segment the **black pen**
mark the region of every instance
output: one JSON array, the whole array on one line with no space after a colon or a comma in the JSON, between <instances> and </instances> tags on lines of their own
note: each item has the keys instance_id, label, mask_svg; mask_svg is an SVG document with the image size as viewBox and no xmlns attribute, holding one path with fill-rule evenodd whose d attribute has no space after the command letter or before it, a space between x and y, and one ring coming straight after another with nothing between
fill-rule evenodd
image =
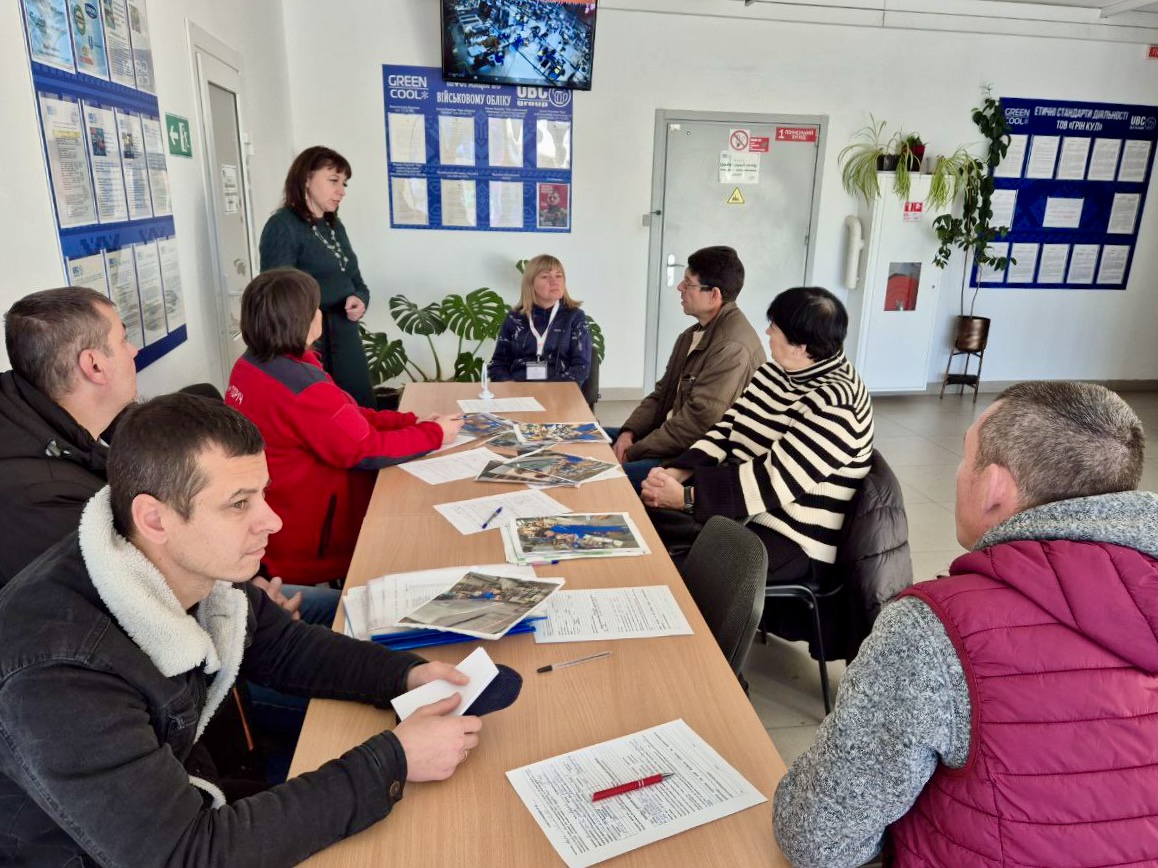
<instances>
[{"instance_id":1,"label":"black pen","mask_svg":"<svg viewBox=\"0 0 1158 868\"><path fill-rule=\"evenodd\" d=\"M537 673L545 673L565 668L582 663L608 657L612 655L613 651L606 651L573 660L560 663L550 664L536 669Z\"/></svg>"}]
</instances>

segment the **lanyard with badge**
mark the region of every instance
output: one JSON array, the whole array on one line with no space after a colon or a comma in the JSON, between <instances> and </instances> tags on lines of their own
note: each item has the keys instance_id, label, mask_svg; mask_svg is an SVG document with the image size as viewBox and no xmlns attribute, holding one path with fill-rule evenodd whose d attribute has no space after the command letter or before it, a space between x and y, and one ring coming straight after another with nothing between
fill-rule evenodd
<instances>
[{"instance_id":1,"label":"lanyard with badge","mask_svg":"<svg viewBox=\"0 0 1158 868\"><path fill-rule=\"evenodd\" d=\"M529 328L536 341L536 361L528 361L526 365L526 380L547 381L547 363L543 359L544 350L551 325L558 311L560 302L556 301L551 310L550 316L543 332L538 332L533 321L534 315L533 308L528 317Z\"/></svg>"}]
</instances>

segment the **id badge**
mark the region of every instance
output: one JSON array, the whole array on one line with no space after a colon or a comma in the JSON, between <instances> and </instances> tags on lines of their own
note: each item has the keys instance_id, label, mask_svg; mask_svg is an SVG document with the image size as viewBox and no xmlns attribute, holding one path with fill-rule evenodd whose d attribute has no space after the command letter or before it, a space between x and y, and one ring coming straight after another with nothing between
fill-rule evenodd
<instances>
[{"instance_id":1,"label":"id badge","mask_svg":"<svg viewBox=\"0 0 1158 868\"><path fill-rule=\"evenodd\" d=\"M526 381L547 381L547 363L540 361L535 361L526 363Z\"/></svg>"}]
</instances>

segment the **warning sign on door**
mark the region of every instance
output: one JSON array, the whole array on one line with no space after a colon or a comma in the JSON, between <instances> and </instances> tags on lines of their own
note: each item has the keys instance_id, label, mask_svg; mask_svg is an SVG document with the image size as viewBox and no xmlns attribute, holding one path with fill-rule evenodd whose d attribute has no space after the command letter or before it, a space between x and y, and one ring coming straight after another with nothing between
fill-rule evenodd
<instances>
[{"instance_id":1,"label":"warning sign on door","mask_svg":"<svg viewBox=\"0 0 1158 868\"><path fill-rule=\"evenodd\" d=\"M769 152L770 145L770 141L769 137L759 137L753 136L750 138L749 149L752 152Z\"/></svg>"},{"instance_id":2,"label":"warning sign on door","mask_svg":"<svg viewBox=\"0 0 1158 868\"><path fill-rule=\"evenodd\" d=\"M733 129L730 133L729 143L732 150L739 151L746 151L749 145L750 135L748 129Z\"/></svg>"},{"instance_id":3,"label":"warning sign on door","mask_svg":"<svg viewBox=\"0 0 1158 868\"><path fill-rule=\"evenodd\" d=\"M818 128L814 127L777 127L775 139L779 142L815 143L817 139Z\"/></svg>"},{"instance_id":4,"label":"warning sign on door","mask_svg":"<svg viewBox=\"0 0 1158 868\"><path fill-rule=\"evenodd\" d=\"M903 222L920 222L923 215L923 207L924 203L921 201L907 201L904 203Z\"/></svg>"},{"instance_id":5,"label":"warning sign on door","mask_svg":"<svg viewBox=\"0 0 1158 868\"><path fill-rule=\"evenodd\" d=\"M741 205L745 204L745 201L739 188L740 187L735 187L727 200L727 205Z\"/></svg>"},{"instance_id":6,"label":"warning sign on door","mask_svg":"<svg viewBox=\"0 0 1158 868\"><path fill-rule=\"evenodd\" d=\"M719 182L724 184L759 183L760 167L760 156L756 154L721 151L719 165Z\"/></svg>"}]
</instances>

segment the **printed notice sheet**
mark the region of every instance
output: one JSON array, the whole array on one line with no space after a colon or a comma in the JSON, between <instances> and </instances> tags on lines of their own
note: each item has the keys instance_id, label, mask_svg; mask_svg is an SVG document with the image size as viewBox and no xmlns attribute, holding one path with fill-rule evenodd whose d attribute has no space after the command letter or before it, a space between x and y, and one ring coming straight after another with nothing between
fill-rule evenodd
<instances>
[{"instance_id":1,"label":"printed notice sheet","mask_svg":"<svg viewBox=\"0 0 1158 868\"><path fill-rule=\"evenodd\" d=\"M534 397L509 397L507 398L496 398L488 400L461 399L456 402L464 413L487 412L545 412L545 408Z\"/></svg>"},{"instance_id":2,"label":"printed notice sheet","mask_svg":"<svg viewBox=\"0 0 1158 868\"><path fill-rule=\"evenodd\" d=\"M64 0L24 0L25 23L29 39L30 56L33 61L70 72L74 72L72 46L68 21L68 3Z\"/></svg>"},{"instance_id":3,"label":"printed notice sheet","mask_svg":"<svg viewBox=\"0 0 1158 868\"><path fill-rule=\"evenodd\" d=\"M97 291L108 297L110 293L105 268L103 251L86 257L69 259L67 265L69 285L86 287Z\"/></svg>"},{"instance_id":4,"label":"printed notice sheet","mask_svg":"<svg viewBox=\"0 0 1158 868\"><path fill-rule=\"evenodd\" d=\"M394 177L391 181L393 212L393 222L399 225L429 225L429 215L427 179Z\"/></svg>"},{"instance_id":5,"label":"printed notice sheet","mask_svg":"<svg viewBox=\"0 0 1158 868\"><path fill-rule=\"evenodd\" d=\"M1133 234L1141 197L1139 193L1115 193L1107 230L1107 234Z\"/></svg>"},{"instance_id":6,"label":"printed notice sheet","mask_svg":"<svg viewBox=\"0 0 1158 868\"><path fill-rule=\"evenodd\" d=\"M519 118L488 117L488 160L491 167L523 168L523 120Z\"/></svg>"},{"instance_id":7,"label":"printed notice sheet","mask_svg":"<svg viewBox=\"0 0 1158 868\"><path fill-rule=\"evenodd\" d=\"M144 0L127 0L127 8L136 83L138 89L152 94L156 93L150 32Z\"/></svg>"},{"instance_id":8,"label":"printed notice sheet","mask_svg":"<svg viewBox=\"0 0 1158 868\"><path fill-rule=\"evenodd\" d=\"M536 129L536 168L541 169L553 169L564 170L570 168L571 149L571 122L565 121L538 119Z\"/></svg>"},{"instance_id":9,"label":"printed notice sheet","mask_svg":"<svg viewBox=\"0 0 1158 868\"><path fill-rule=\"evenodd\" d=\"M1008 267L1006 281L1011 284L1016 283L1032 283L1036 269L1039 247L1038 243L1013 243L1010 255L1011 261Z\"/></svg>"},{"instance_id":10,"label":"printed notice sheet","mask_svg":"<svg viewBox=\"0 0 1158 868\"><path fill-rule=\"evenodd\" d=\"M1060 136L1052 136L1035 135L1031 146L1028 165L1026 169L1025 177L1029 178L1050 179L1054 177L1054 168L1060 144Z\"/></svg>"},{"instance_id":11,"label":"printed notice sheet","mask_svg":"<svg viewBox=\"0 0 1158 868\"><path fill-rule=\"evenodd\" d=\"M1063 283L1065 279L1065 272L1069 251L1069 244L1044 244L1042 248L1040 266L1038 274L1038 282L1042 284Z\"/></svg>"},{"instance_id":12,"label":"printed notice sheet","mask_svg":"<svg viewBox=\"0 0 1158 868\"><path fill-rule=\"evenodd\" d=\"M524 196L523 183L511 181L489 181L489 199L490 223L491 227L514 228L523 228L524 224L523 198Z\"/></svg>"},{"instance_id":13,"label":"printed notice sheet","mask_svg":"<svg viewBox=\"0 0 1158 868\"><path fill-rule=\"evenodd\" d=\"M1079 228L1081 221L1084 202L1084 198L1047 197L1045 214L1043 220L1043 228Z\"/></svg>"},{"instance_id":14,"label":"printed notice sheet","mask_svg":"<svg viewBox=\"0 0 1158 868\"><path fill-rule=\"evenodd\" d=\"M132 248L134 253L143 320L144 339L147 345L155 342L166 335L165 304L158 253L154 243L137 244Z\"/></svg>"},{"instance_id":15,"label":"printed notice sheet","mask_svg":"<svg viewBox=\"0 0 1158 868\"><path fill-rule=\"evenodd\" d=\"M1127 140L1124 146L1117 181L1122 182L1141 183L1144 179L1150 152L1151 142L1143 140Z\"/></svg>"},{"instance_id":16,"label":"printed notice sheet","mask_svg":"<svg viewBox=\"0 0 1158 868\"><path fill-rule=\"evenodd\" d=\"M568 507L538 490L531 489L526 491L520 490L504 494L435 505L434 509L450 522L461 534L468 535L496 529L515 518L566 514L571 511ZM488 523L489 518L500 506L503 510L500 515ZM481 526L488 522L486 529Z\"/></svg>"},{"instance_id":17,"label":"printed notice sheet","mask_svg":"<svg viewBox=\"0 0 1158 868\"><path fill-rule=\"evenodd\" d=\"M1087 179L1091 181L1113 181L1115 177L1122 143L1121 139L1111 139L1099 138L1094 141L1092 156L1088 172Z\"/></svg>"},{"instance_id":18,"label":"printed notice sheet","mask_svg":"<svg viewBox=\"0 0 1158 868\"><path fill-rule=\"evenodd\" d=\"M98 5L86 0L68 0L72 19L73 46L77 71L108 80L108 62L105 43L104 31L101 25L101 17Z\"/></svg>"},{"instance_id":19,"label":"printed notice sheet","mask_svg":"<svg viewBox=\"0 0 1158 868\"><path fill-rule=\"evenodd\" d=\"M98 215L101 223L120 222L127 220L129 215L121 164L120 141L114 110L96 105L85 103L82 110L84 124L91 160Z\"/></svg>"},{"instance_id":20,"label":"printed notice sheet","mask_svg":"<svg viewBox=\"0 0 1158 868\"><path fill-rule=\"evenodd\" d=\"M507 778L568 868L584 868L762 803L768 800L681 719L507 772ZM597 802L590 801L594 792L659 773L674 775L659 784Z\"/></svg>"},{"instance_id":21,"label":"printed notice sheet","mask_svg":"<svg viewBox=\"0 0 1158 868\"><path fill-rule=\"evenodd\" d=\"M156 242L159 258L165 304L165 315L168 332L172 332L184 325L186 321L180 275L177 243L175 237L159 238Z\"/></svg>"},{"instance_id":22,"label":"printed notice sheet","mask_svg":"<svg viewBox=\"0 0 1158 868\"><path fill-rule=\"evenodd\" d=\"M172 214L171 198L168 173L165 154L165 145L160 123L156 118L141 117L141 127L154 216L166 216Z\"/></svg>"},{"instance_id":23,"label":"printed notice sheet","mask_svg":"<svg viewBox=\"0 0 1158 868\"><path fill-rule=\"evenodd\" d=\"M1062 141L1061 156L1058 164L1056 177L1060 180L1083 180L1085 176L1086 166L1091 144L1091 139L1087 137L1067 137Z\"/></svg>"},{"instance_id":24,"label":"printed notice sheet","mask_svg":"<svg viewBox=\"0 0 1158 868\"><path fill-rule=\"evenodd\" d=\"M477 225L476 184L475 180L442 178L441 186L442 226L473 227Z\"/></svg>"},{"instance_id":25,"label":"printed notice sheet","mask_svg":"<svg viewBox=\"0 0 1158 868\"><path fill-rule=\"evenodd\" d=\"M132 245L121 250L105 252L111 296L127 332L130 342L139 348L145 346L144 337L142 329L137 280Z\"/></svg>"},{"instance_id":26,"label":"printed notice sheet","mask_svg":"<svg viewBox=\"0 0 1158 868\"><path fill-rule=\"evenodd\" d=\"M1102 255L1097 277L1097 284L1114 284L1123 282L1125 275L1125 271L1129 256L1130 246L1126 245L1105 245L1102 249Z\"/></svg>"},{"instance_id":27,"label":"printed notice sheet","mask_svg":"<svg viewBox=\"0 0 1158 868\"><path fill-rule=\"evenodd\" d=\"M994 227L1012 227L1016 205L1017 189L995 189L991 196L992 215L990 225Z\"/></svg>"},{"instance_id":28,"label":"printed notice sheet","mask_svg":"<svg viewBox=\"0 0 1158 868\"><path fill-rule=\"evenodd\" d=\"M49 166L60 229L97 223L97 208L89 176L89 168L86 151L86 139L83 133L81 107L77 102L55 98L45 94L39 94L39 101Z\"/></svg>"},{"instance_id":29,"label":"printed notice sheet","mask_svg":"<svg viewBox=\"0 0 1158 868\"><path fill-rule=\"evenodd\" d=\"M123 112L119 109L115 113L118 133L120 137L124 182L130 220L147 219L153 215L143 143L143 135L139 115Z\"/></svg>"},{"instance_id":30,"label":"printed notice sheet","mask_svg":"<svg viewBox=\"0 0 1158 868\"><path fill-rule=\"evenodd\" d=\"M407 462L399 465L400 469L420 479L428 484L439 484L463 479L474 478L490 461L502 461L502 456L481 447L454 454L429 459Z\"/></svg>"},{"instance_id":31,"label":"printed notice sheet","mask_svg":"<svg viewBox=\"0 0 1158 868\"><path fill-rule=\"evenodd\" d=\"M978 266L977 277L978 282L994 282L1001 281L1004 276L1004 270L996 270L989 264ZM996 259L1009 257L1009 243L998 243L989 245L986 251L988 255Z\"/></svg>"},{"instance_id":32,"label":"printed notice sheet","mask_svg":"<svg viewBox=\"0 0 1158 868\"><path fill-rule=\"evenodd\" d=\"M110 76L113 82L132 88L136 85L131 43L129 32L126 0L102 0L106 43L109 62Z\"/></svg>"},{"instance_id":33,"label":"printed notice sheet","mask_svg":"<svg viewBox=\"0 0 1158 868\"><path fill-rule=\"evenodd\" d=\"M1066 282L1072 284L1092 284L1100 245L1092 244L1078 244L1073 246L1073 251L1070 261L1069 270Z\"/></svg>"},{"instance_id":34,"label":"printed notice sheet","mask_svg":"<svg viewBox=\"0 0 1158 868\"><path fill-rule=\"evenodd\" d=\"M421 114L409 114L393 112L388 114L388 122L390 157L392 162L426 164L425 116Z\"/></svg>"},{"instance_id":35,"label":"printed notice sheet","mask_svg":"<svg viewBox=\"0 0 1158 868\"><path fill-rule=\"evenodd\" d=\"M440 163L445 166L474 166L476 162L475 153L475 142L474 117L443 114L439 116L439 141Z\"/></svg>"},{"instance_id":36,"label":"printed notice sheet","mask_svg":"<svg viewBox=\"0 0 1158 868\"><path fill-rule=\"evenodd\" d=\"M551 596L537 613L547 617L536 626L535 643L552 643L644 638L677 635L691 635L693 631L679 607L670 589L664 585L634 587L560 591Z\"/></svg>"}]
</instances>

